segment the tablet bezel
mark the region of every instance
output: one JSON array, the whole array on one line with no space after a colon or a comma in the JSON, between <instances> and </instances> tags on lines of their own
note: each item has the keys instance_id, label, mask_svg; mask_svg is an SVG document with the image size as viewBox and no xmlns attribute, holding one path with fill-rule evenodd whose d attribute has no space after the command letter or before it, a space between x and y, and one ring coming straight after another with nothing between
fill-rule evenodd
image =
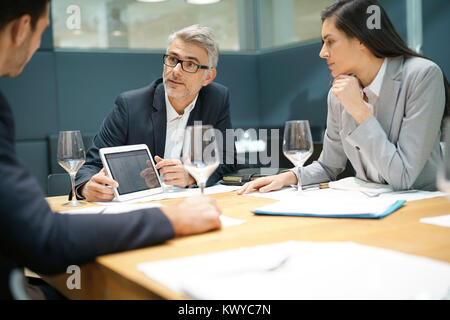
<instances>
[{"instance_id":1,"label":"tablet bezel","mask_svg":"<svg viewBox=\"0 0 450 320\"><path fill-rule=\"evenodd\" d=\"M125 201L149 196L161 193L164 191L162 184L151 153L147 145L143 144L137 145L131 145L115 147L101 148L99 151L101 160L108 176L113 180L110 168L105 156L109 154L120 153L132 151L140 151L145 150L147 153L152 164L152 166L156 173L156 176L161 187L156 188L143 190L122 195L118 192L117 188L113 188L114 193L116 197L112 201ZM116 182L120 184L120 180Z\"/></svg>"}]
</instances>

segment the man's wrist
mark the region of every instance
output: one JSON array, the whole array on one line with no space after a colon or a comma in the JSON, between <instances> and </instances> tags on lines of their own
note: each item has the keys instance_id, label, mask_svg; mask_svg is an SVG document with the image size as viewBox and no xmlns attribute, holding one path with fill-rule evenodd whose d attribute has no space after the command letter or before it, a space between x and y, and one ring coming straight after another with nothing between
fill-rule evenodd
<instances>
[{"instance_id":1,"label":"man's wrist","mask_svg":"<svg viewBox=\"0 0 450 320\"><path fill-rule=\"evenodd\" d=\"M86 198L83 193L84 189L85 186L87 182L86 182L82 184L81 184L75 188L75 190L76 196L78 200L85 200Z\"/></svg>"},{"instance_id":2,"label":"man's wrist","mask_svg":"<svg viewBox=\"0 0 450 320\"><path fill-rule=\"evenodd\" d=\"M284 186L289 186L293 184L297 184L298 180L298 179L295 173L290 170L288 171L286 171L280 174Z\"/></svg>"},{"instance_id":3,"label":"man's wrist","mask_svg":"<svg viewBox=\"0 0 450 320\"><path fill-rule=\"evenodd\" d=\"M177 213L179 210L177 206L164 206L160 208L163 213L167 218L171 224L175 234L175 236L178 236L180 232L179 227L177 216Z\"/></svg>"}]
</instances>

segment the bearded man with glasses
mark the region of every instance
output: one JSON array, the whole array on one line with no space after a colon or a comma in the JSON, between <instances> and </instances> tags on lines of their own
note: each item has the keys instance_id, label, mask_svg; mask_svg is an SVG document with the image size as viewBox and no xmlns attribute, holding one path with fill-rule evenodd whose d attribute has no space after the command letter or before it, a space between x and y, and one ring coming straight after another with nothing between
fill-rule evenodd
<instances>
[{"instance_id":1,"label":"bearded man with glasses","mask_svg":"<svg viewBox=\"0 0 450 320\"><path fill-rule=\"evenodd\" d=\"M115 197L111 187L117 187L117 182L106 176L99 155L99 148L137 144L146 144L155 157L156 167L160 170L166 185L185 187L194 185L195 181L183 167L179 159L181 154L185 127L199 121L204 125L210 125L221 131L225 145L226 129L232 129L229 108L229 93L227 88L212 81L216 78L219 53L218 45L209 28L194 25L175 32L169 38L169 46L163 58L163 78L156 80L147 87L123 93L117 98L115 108L106 118L101 129L93 140L93 144L87 154L86 164L78 171L76 182L77 197L91 201L110 201ZM222 151L222 163L209 179L206 186L214 185L225 174L236 170L235 151L219 147Z\"/></svg>"}]
</instances>

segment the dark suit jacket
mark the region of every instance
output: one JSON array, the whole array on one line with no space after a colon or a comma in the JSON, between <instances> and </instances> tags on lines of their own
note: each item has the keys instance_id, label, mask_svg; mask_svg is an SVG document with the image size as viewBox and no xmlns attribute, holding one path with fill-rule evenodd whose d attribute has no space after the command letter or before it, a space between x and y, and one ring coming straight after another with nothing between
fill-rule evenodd
<instances>
[{"instance_id":1,"label":"dark suit jacket","mask_svg":"<svg viewBox=\"0 0 450 320\"><path fill-rule=\"evenodd\" d=\"M162 242L175 236L171 223L159 209L149 209L121 215L66 215L53 213L46 202L43 192L36 181L27 171L16 157L14 143L14 124L11 111L3 95L0 92L0 299L10 297L8 283L9 274L13 267L25 266L39 273L48 274L66 272L66 267L73 264L79 265L92 260L97 256L151 245Z\"/></svg>"},{"instance_id":2,"label":"dark suit jacket","mask_svg":"<svg viewBox=\"0 0 450 320\"><path fill-rule=\"evenodd\" d=\"M164 157L167 119L164 86L161 78L146 87L121 94L116 100L114 109L105 119L100 130L93 140L92 145L87 154L85 165L78 171L76 182L77 187L86 182L103 167L99 154L99 148L139 144L146 144L153 156ZM231 124L229 106L229 94L227 88L217 83L212 83L201 89L195 106L190 115L187 125L193 125L195 121L201 121L205 125L211 125L222 132L225 143L226 129L231 129ZM233 141L233 149L228 152L222 151L222 163L208 180L207 185L212 185L219 181L225 173L236 171L234 145Z\"/></svg>"}]
</instances>

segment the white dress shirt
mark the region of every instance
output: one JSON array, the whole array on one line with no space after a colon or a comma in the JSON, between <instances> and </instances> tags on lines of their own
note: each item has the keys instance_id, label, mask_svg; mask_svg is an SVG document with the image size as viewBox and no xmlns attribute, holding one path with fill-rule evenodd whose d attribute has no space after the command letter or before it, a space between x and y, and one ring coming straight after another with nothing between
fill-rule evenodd
<instances>
[{"instance_id":1,"label":"white dress shirt","mask_svg":"<svg viewBox=\"0 0 450 320\"><path fill-rule=\"evenodd\" d=\"M369 101L364 103L367 105L373 116L377 117L378 102L381 89L386 71L387 63L387 58L385 58L383 63L377 75L370 85L362 89L362 93L366 95L368 100ZM362 162L365 166L367 178L371 181L381 183L386 183L383 178L379 175L378 171L372 163L370 158L361 153Z\"/></svg>"},{"instance_id":2,"label":"white dress shirt","mask_svg":"<svg viewBox=\"0 0 450 320\"><path fill-rule=\"evenodd\" d=\"M184 134L191 111L194 109L198 96L198 94L192 102L184 109L184 114L180 115L172 106L168 97L167 93L165 93L165 97L167 117L166 139L165 146L164 159L180 159L183 143L184 138Z\"/></svg>"}]
</instances>

